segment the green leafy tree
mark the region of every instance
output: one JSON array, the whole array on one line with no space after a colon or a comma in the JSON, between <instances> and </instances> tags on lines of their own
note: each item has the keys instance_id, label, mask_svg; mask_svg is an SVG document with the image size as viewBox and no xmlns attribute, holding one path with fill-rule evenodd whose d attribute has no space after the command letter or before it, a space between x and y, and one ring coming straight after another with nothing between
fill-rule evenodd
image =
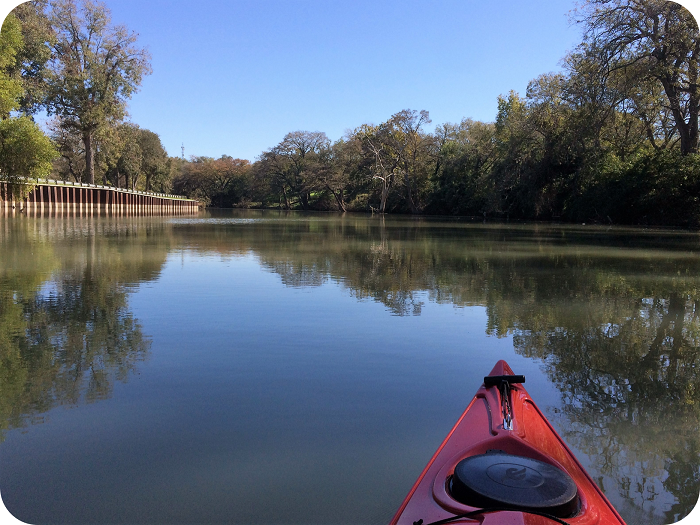
<instances>
[{"instance_id":1,"label":"green leafy tree","mask_svg":"<svg viewBox=\"0 0 700 525\"><path fill-rule=\"evenodd\" d=\"M85 160L82 140L79 134L71 127L63 126L60 120L56 118L49 122L49 126L50 136L59 153L60 157L53 162L53 174L52 178L58 180L72 180L78 182L82 180L85 172Z\"/></svg>"},{"instance_id":2,"label":"green leafy tree","mask_svg":"<svg viewBox=\"0 0 700 525\"><path fill-rule=\"evenodd\" d=\"M162 193L171 193L173 190L173 186L175 179L183 172L183 165L187 162L180 157L167 157L164 164L162 177L155 178L153 182L153 190Z\"/></svg>"},{"instance_id":3,"label":"green leafy tree","mask_svg":"<svg viewBox=\"0 0 700 525\"><path fill-rule=\"evenodd\" d=\"M680 138L680 148L683 155L698 152L700 101L700 93L697 87L700 82L700 35L697 24L691 14L679 4L664 0L586 0L574 13L575 20L584 25L584 41L581 48L606 74L621 72L633 79L630 87L634 89L648 80L658 82L665 94L665 104L669 109Z\"/></svg>"},{"instance_id":4,"label":"green leafy tree","mask_svg":"<svg viewBox=\"0 0 700 525\"><path fill-rule=\"evenodd\" d=\"M12 118L0 120L0 173L6 174L12 179L19 177L35 178L48 175L52 168L52 161L56 156L56 151L49 139L30 118L24 117Z\"/></svg>"},{"instance_id":5,"label":"green leafy tree","mask_svg":"<svg viewBox=\"0 0 700 525\"><path fill-rule=\"evenodd\" d=\"M21 31L21 25L15 16L11 14L6 17L0 32L0 117L5 119L9 117L11 111L17 109L23 90L21 79L13 70L16 62L16 58L23 45L23 41Z\"/></svg>"},{"instance_id":6,"label":"green leafy tree","mask_svg":"<svg viewBox=\"0 0 700 525\"><path fill-rule=\"evenodd\" d=\"M335 142L328 151L327 160L327 168L319 172L319 179L324 188L332 195L336 202L338 210L344 212L349 208L349 201L355 199L359 191L364 190L367 183L363 183L363 173L368 169L362 153L362 144L352 133L347 133L346 136ZM361 209L367 209L365 204Z\"/></svg>"},{"instance_id":7,"label":"green leafy tree","mask_svg":"<svg viewBox=\"0 0 700 525\"><path fill-rule=\"evenodd\" d=\"M48 0L30 0L20 4L12 11L12 15L20 22L23 44L15 56L15 62L10 69L12 75L20 78L23 88L23 92L19 99L19 105L18 110L25 114L34 114L44 106L46 92L46 78L48 64L51 58L51 45L54 39L54 34L46 14Z\"/></svg>"},{"instance_id":8,"label":"green leafy tree","mask_svg":"<svg viewBox=\"0 0 700 525\"><path fill-rule=\"evenodd\" d=\"M310 200L313 193L318 191L322 186L319 180L320 172L328 167L324 164L324 160L327 156L331 143L324 132L295 131L287 134L281 142L273 148L261 154L256 170L257 176L270 179L270 187L278 190L284 199L286 209L292 208L291 199L296 198L300 207L305 210L310 209Z\"/></svg>"},{"instance_id":9,"label":"green leafy tree","mask_svg":"<svg viewBox=\"0 0 700 525\"><path fill-rule=\"evenodd\" d=\"M428 212L452 215L478 215L492 211L495 204L491 202L494 192L491 171L495 158L494 138L495 130L493 124L464 119L460 124L443 124L438 126L433 137L436 149L434 173L432 177L432 187Z\"/></svg>"},{"instance_id":10,"label":"green leafy tree","mask_svg":"<svg viewBox=\"0 0 700 525\"><path fill-rule=\"evenodd\" d=\"M541 135L536 133L526 100L512 90L507 97L498 96L498 112L495 124L495 145L498 158L494 166L493 174L500 203L497 210L517 217L534 218L539 214L541 204L536 193L538 172L536 168L542 152Z\"/></svg>"},{"instance_id":11,"label":"green leafy tree","mask_svg":"<svg viewBox=\"0 0 700 525\"><path fill-rule=\"evenodd\" d=\"M58 0L52 4L49 18L56 35L52 48L54 59L51 63L47 77L47 111L60 117L64 126L73 128L80 136L83 143L85 159L85 180L91 183L95 182L95 163L96 137L102 128L111 122L122 120L126 111L126 102L138 88L143 76L150 73L149 54L136 46L137 35L123 26L112 26L109 9L103 4L90 1Z\"/></svg>"},{"instance_id":12,"label":"green leafy tree","mask_svg":"<svg viewBox=\"0 0 700 525\"><path fill-rule=\"evenodd\" d=\"M29 117L11 117L10 112L17 109L24 91L21 77L15 69L17 58L23 47L21 24L15 16L11 14L6 17L0 33L0 177L11 182L11 189L16 198L22 198L32 189L25 179L45 176L51 171L52 161L56 156L56 151L48 138Z\"/></svg>"},{"instance_id":13,"label":"green leafy tree","mask_svg":"<svg viewBox=\"0 0 700 525\"><path fill-rule=\"evenodd\" d=\"M166 170L167 154L161 143L160 138L156 133L146 129L139 129L137 136L137 141L141 151L141 172L145 178L145 191L153 191L155 186L160 187L166 184L166 179L170 173Z\"/></svg>"},{"instance_id":14,"label":"green leafy tree","mask_svg":"<svg viewBox=\"0 0 700 525\"><path fill-rule=\"evenodd\" d=\"M142 159L143 155L139 142L139 129L137 125L130 123L123 123L118 126L116 131L119 151L116 161L112 171L112 176L116 186L134 190L141 175Z\"/></svg>"},{"instance_id":15,"label":"green leafy tree","mask_svg":"<svg viewBox=\"0 0 700 525\"><path fill-rule=\"evenodd\" d=\"M389 136L396 143L394 148L399 154L399 168L403 177L403 185L406 205L411 214L421 211L428 178L428 165L431 159L428 154L431 143L430 137L421 128L431 122L428 111L424 110L419 111L406 109L394 114L389 121L394 129Z\"/></svg>"},{"instance_id":16,"label":"green leafy tree","mask_svg":"<svg viewBox=\"0 0 700 525\"><path fill-rule=\"evenodd\" d=\"M380 194L379 211L384 214L393 188L403 188L403 202L397 203L399 208L414 213L420 211L423 206L423 198L427 193L430 157L431 138L422 130L423 126L431 122L428 112L406 109L394 114L385 122L379 125L366 124L356 129L353 134L361 142L365 156L372 160L367 176L373 181L380 184Z\"/></svg>"}]
</instances>

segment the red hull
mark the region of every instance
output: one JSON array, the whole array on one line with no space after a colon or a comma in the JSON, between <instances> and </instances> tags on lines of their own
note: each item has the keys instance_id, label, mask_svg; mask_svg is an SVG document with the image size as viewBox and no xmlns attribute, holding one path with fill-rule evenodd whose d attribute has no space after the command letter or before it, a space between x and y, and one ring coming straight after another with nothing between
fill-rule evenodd
<instances>
[{"instance_id":1,"label":"red hull","mask_svg":"<svg viewBox=\"0 0 700 525\"><path fill-rule=\"evenodd\" d=\"M497 386L486 387L482 385L465 411L421 474L391 522L391 525L411 525L419 520L425 525L456 515L468 513L479 509L454 500L450 493L449 482L457 464L465 458L482 454L494 449L548 463L566 472L575 483L578 490L579 509L575 516L563 518L566 523L573 525L625 525L623 520L532 400L522 385L511 385L512 430L506 430L502 416L501 392ZM484 525L549 525L557 523L548 518L519 511L500 511L456 520L451 523L480 523ZM505 361L499 361L489 376L514 375Z\"/></svg>"}]
</instances>

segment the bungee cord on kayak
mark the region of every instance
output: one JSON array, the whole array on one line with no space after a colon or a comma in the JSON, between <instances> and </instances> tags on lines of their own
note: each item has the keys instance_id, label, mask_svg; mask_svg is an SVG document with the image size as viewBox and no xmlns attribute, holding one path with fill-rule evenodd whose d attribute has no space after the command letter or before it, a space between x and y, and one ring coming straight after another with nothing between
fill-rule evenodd
<instances>
[{"instance_id":1,"label":"bungee cord on kayak","mask_svg":"<svg viewBox=\"0 0 700 525\"><path fill-rule=\"evenodd\" d=\"M511 384L521 384L525 382L525 377L522 375L502 375L500 376L486 376L484 379L484 385L487 387L494 386L498 386L501 399L501 406L503 418L503 428L506 430L513 430L513 413L511 404L510 387Z\"/></svg>"},{"instance_id":2,"label":"bungee cord on kayak","mask_svg":"<svg viewBox=\"0 0 700 525\"><path fill-rule=\"evenodd\" d=\"M490 508L480 509L466 513L453 516L440 520L426 524L424 524L422 519L413 522L413 525L440 525L460 519L467 519L486 513L506 511L516 511L524 513L536 515L547 518L562 525L569 525L571 524L555 516L546 513L521 509L505 508L494 507Z\"/></svg>"}]
</instances>

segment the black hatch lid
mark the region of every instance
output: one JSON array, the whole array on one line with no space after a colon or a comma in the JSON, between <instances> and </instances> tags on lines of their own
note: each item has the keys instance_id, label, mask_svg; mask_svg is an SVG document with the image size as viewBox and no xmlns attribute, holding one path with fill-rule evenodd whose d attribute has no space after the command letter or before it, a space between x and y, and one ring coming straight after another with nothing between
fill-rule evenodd
<instances>
[{"instance_id":1,"label":"black hatch lid","mask_svg":"<svg viewBox=\"0 0 700 525\"><path fill-rule=\"evenodd\" d=\"M547 463L531 458L509 454L502 451L489 451L488 453L469 457L460 461L455 468L450 489L454 498L461 503L479 508L502 507L545 512L561 518L570 517L578 510L578 491L575 483L569 475L561 469Z\"/></svg>"}]
</instances>

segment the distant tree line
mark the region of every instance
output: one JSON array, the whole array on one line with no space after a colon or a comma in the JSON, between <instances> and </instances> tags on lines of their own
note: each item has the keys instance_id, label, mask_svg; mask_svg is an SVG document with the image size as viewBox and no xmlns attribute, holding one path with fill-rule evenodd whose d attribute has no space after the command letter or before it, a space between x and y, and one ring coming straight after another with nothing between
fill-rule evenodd
<instances>
[{"instance_id":1,"label":"distant tree line","mask_svg":"<svg viewBox=\"0 0 700 525\"><path fill-rule=\"evenodd\" d=\"M466 118L458 123L437 124L431 131L429 111L401 110L380 124L363 124L333 143L323 132L295 131L251 162L225 155L218 159L206 157L168 157L157 135L126 120L126 103L150 69L148 53L136 45L136 35L122 26L112 26L106 6L87 0L34 0L17 7L4 23L0 48L0 81L17 84L1 91L0 110L0 172L6 174L44 173L49 169L58 178L107 183L124 187L183 193L211 206L435 214L519 219L700 226L700 157L699 148L700 80L700 37L695 19L680 5L662 0L585 0L571 14L572 22L582 27L582 42L562 59L562 72L541 75L530 82L524 95L512 91L499 97L494 122L481 122ZM26 159L26 168L20 169L3 126L33 134L31 139L46 148L30 148L37 160ZM43 107L53 118L48 142L28 117Z\"/></svg>"}]
</instances>

